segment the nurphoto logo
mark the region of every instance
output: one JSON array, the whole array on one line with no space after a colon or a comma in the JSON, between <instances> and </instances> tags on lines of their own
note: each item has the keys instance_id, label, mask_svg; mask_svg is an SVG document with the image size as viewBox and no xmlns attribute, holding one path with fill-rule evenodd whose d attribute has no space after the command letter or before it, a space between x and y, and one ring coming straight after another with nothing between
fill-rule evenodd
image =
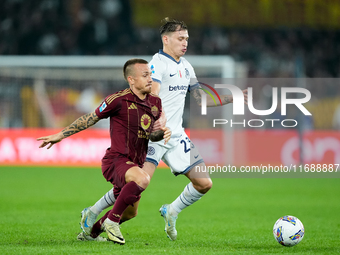
<instances>
[{"instance_id":1,"label":"nurphoto logo","mask_svg":"<svg viewBox=\"0 0 340 255\"><path fill-rule=\"evenodd\" d=\"M281 116L287 116L287 105L294 105L306 116L311 116L312 114L302 105L311 99L311 95L310 91L304 88L292 87L280 87L281 97L280 99L281 103ZM280 121L283 127L295 127L299 123L294 119L282 119L284 120L276 119L251 119L247 121L245 120L236 122L232 120L222 119L213 119L213 127L220 125L224 125L229 123L231 127L237 125L241 125L245 128L247 123L249 127L262 127L266 121L271 123L271 127L274 127L274 123ZM233 115L237 115L240 116L245 115L245 110L244 95L241 89L234 85L226 84L215 84L214 88L221 88L230 90L233 97ZM278 87L272 87L272 104L269 109L263 110L255 109L253 102L253 88L248 86L248 103L247 105L250 112L255 115L262 116L267 116L275 112L278 106ZM201 115L207 115L207 94L214 100L216 106L217 104L212 94L206 89L201 88L207 93L202 95L201 100ZM304 98L287 98L287 93L303 94ZM220 97L213 87L203 83L200 84L207 87L214 92L222 105Z\"/></svg>"}]
</instances>

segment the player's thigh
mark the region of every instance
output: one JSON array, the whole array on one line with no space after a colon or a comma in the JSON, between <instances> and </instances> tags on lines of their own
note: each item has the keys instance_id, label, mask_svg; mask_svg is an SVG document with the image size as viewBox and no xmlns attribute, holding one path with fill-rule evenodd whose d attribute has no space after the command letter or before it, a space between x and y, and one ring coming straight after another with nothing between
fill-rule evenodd
<instances>
[{"instance_id":1,"label":"player's thigh","mask_svg":"<svg viewBox=\"0 0 340 255\"><path fill-rule=\"evenodd\" d=\"M151 179L156 169L156 165L150 162L145 162L143 167L142 169L150 176L150 180Z\"/></svg>"},{"instance_id":2,"label":"player's thigh","mask_svg":"<svg viewBox=\"0 0 340 255\"><path fill-rule=\"evenodd\" d=\"M163 156L166 153L170 146L168 145L165 146L158 143L149 142L147 155L146 158L143 169L150 175L150 178L152 176L155 170ZM152 163L153 165L153 166L151 165Z\"/></svg>"}]
</instances>

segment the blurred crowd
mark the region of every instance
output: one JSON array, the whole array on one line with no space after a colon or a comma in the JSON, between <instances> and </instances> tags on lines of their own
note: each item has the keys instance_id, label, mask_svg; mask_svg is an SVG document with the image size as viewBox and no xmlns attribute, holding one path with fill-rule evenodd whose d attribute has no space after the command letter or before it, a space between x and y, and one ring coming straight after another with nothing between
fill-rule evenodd
<instances>
[{"instance_id":1,"label":"blurred crowd","mask_svg":"<svg viewBox=\"0 0 340 255\"><path fill-rule=\"evenodd\" d=\"M161 46L158 30L154 28L139 27L132 22L132 14L131 1L121 0L88 0L78 1L56 0L1 0L0 5L0 55L153 55ZM285 28L269 29L237 29L213 27L189 27L190 40L187 54L198 55L231 55L238 61L248 63L249 77L295 77L295 66L298 61L303 63L307 77L340 77L340 32L336 30L316 30L305 28L289 29Z\"/></svg>"}]
</instances>

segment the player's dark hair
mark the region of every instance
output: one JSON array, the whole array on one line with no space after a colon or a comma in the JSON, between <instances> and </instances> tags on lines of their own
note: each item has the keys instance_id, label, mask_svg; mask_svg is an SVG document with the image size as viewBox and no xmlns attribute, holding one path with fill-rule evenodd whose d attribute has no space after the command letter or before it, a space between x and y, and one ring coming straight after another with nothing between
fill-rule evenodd
<instances>
[{"instance_id":1,"label":"player's dark hair","mask_svg":"<svg viewBox=\"0 0 340 255\"><path fill-rule=\"evenodd\" d=\"M127 61L124 65L123 70L124 77L127 82L127 77L131 75L132 71L132 66L136 64L147 64L149 63L145 60L143 59L133 58L135 59L131 59Z\"/></svg>"},{"instance_id":2,"label":"player's dark hair","mask_svg":"<svg viewBox=\"0 0 340 255\"><path fill-rule=\"evenodd\" d=\"M161 21L163 22L161 23L165 23L160 27L160 33L162 37L163 35L163 34L177 31L186 30L187 30L187 26L183 21L179 21L174 19L170 19L167 17Z\"/></svg>"}]
</instances>

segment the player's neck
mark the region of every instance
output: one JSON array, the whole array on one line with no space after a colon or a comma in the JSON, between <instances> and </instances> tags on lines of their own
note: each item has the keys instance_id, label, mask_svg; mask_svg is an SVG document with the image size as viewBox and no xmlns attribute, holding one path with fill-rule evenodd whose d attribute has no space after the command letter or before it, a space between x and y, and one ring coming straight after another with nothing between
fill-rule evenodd
<instances>
[{"instance_id":1,"label":"player's neck","mask_svg":"<svg viewBox=\"0 0 340 255\"><path fill-rule=\"evenodd\" d=\"M139 99L144 100L145 99L147 94L146 93L142 93L141 91L131 88L131 90Z\"/></svg>"},{"instance_id":2,"label":"player's neck","mask_svg":"<svg viewBox=\"0 0 340 255\"><path fill-rule=\"evenodd\" d=\"M171 50L165 47L163 47L163 52L167 54L173 58L174 58L175 61L179 62L180 58L180 56L176 56Z\"/></svg>"}]
</instances>

